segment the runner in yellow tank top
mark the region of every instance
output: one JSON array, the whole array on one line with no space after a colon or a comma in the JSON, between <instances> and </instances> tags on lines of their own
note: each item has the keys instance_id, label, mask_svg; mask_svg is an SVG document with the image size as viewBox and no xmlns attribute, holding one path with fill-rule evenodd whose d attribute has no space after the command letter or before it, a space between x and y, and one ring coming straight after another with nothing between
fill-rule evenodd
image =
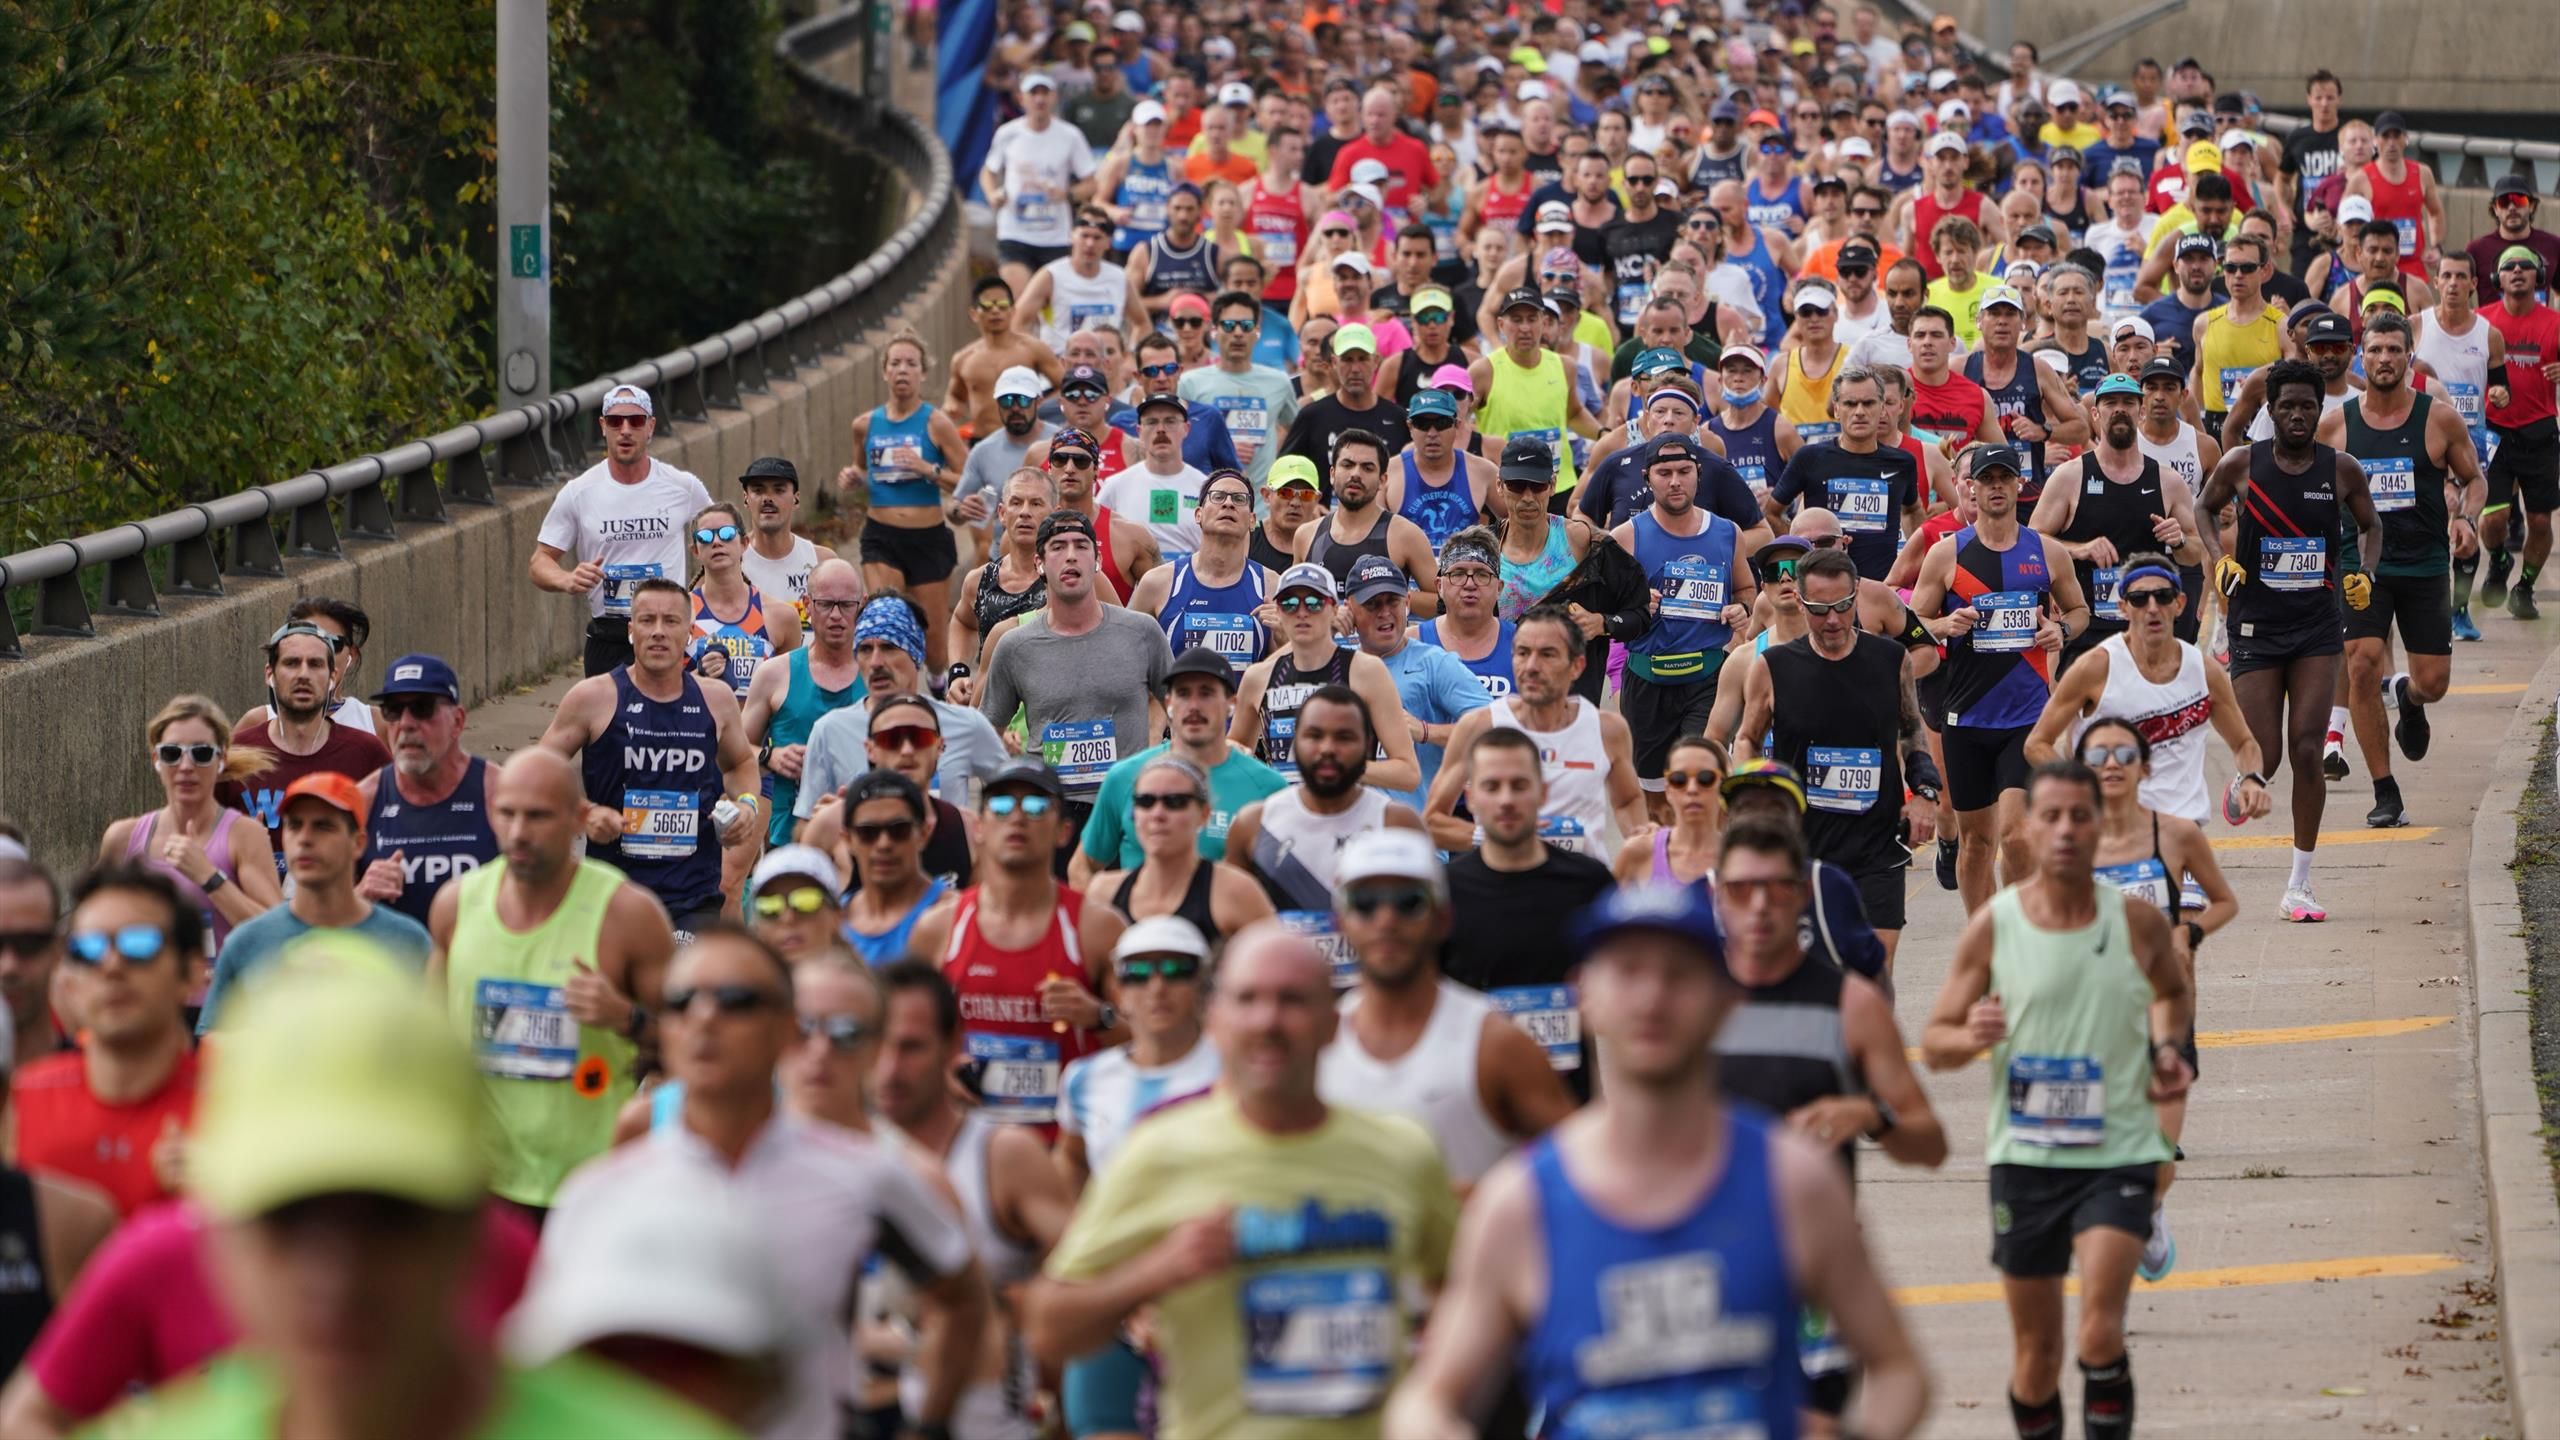
<instances>
[{"instance_id":1,"label":"runner in yellow tank top","mask_svg":"<svg viewBox=\"0 0 2560 1440\"><path fill-rule=\"evenodd\" d=\"M2265 246L2254 237L2236 237L2226 245L2222 265L2230 303L2212 308L2196 321L2197 368L2192 387L2217 434L2222 416L2228 412L2248 374L2280 358L2283 317L2264 301L2262 286L2269 265Z\"/></svg>"},{"instance_id":2,"label":"runner in yellow tank top","mask_svg":"<svg viewBox=\"0 0 2560 1440\"><path fill-rule=\"evenodd\" d=\"M1559 470L1555 494L1560 497L1572 490L1578 480L1566 432L1596 439L1600 426L1585 408L1566 370L1564 357L1544 350L1542 328L1551 321L1542 295L1526 286L1506 293L1498 321L1505 344L1472 363L1470 378L1480 396L1475 424L1495 454L1504 438L1515 435L1536 436L1554 446Z\"/></svg>"},{"instance_id":3,"label":"runner in yellow tank top","mask_svg":"<svg viewBox=\"0 0 2560 1440\"><path fill-rule=\"evenodd\" d=\"M1832 383L1841 368L1842 348L1834 341L1835 295L1829 286L1815 279L1801 284L1793 301L1793 321L1783 363L1775 377L1776 393L1774 400L1781 416L1793 425L1801 441L1808 444L1837 436L1839 425L1831 418L1829 402ZM1815 359L1813 365L1806 364L1809 352Z\"/></svg>"}]
</instances>

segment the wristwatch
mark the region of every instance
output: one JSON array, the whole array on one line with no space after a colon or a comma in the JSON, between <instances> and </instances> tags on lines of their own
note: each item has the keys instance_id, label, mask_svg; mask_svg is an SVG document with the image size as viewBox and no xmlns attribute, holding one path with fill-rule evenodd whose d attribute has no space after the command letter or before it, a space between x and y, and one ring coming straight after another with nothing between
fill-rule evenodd
<instances>
[{"instance_id":1,"label":"wristwatch","mask_svg":"<svg viewBox=\"0 0 2560 1440\"><path fill-rule=\"evenodd\" d=\"M1877 1113L1878 1118L1875 1126L1867 1132L1867 1138L1876 1139L1894 1130L1898 1124L1898 1117L1892 1108L1882 1097L1871 1094L1866 1097Z\"/></svg>"},{"instance_id":2,"label":"wristwatch","mask_svg":"<svg viewBox=\"0 0 2560 1440\"><path fill-rule=\"evenodd\" d=\"M1927 784L1918 784L1911 787L1913 794L1919 798L1934 804L1940 800L1941 794L1939 787Z\"/></svg>"},{"instance_id":3,"label":"wristwatch","mask_svg":"<svg viewBox=\"0 0 2560 1440\"><path fill-rule=\"evenodd\" d=\"M1110 1002L1100 1002L1097 1023L1093 1028L1097 1031L1107 1031L1116 1027L1121 1019L1120 1014Z\"/></svg>"},{"instance_id":4,"label":"wristwatch","mask_svg":"<svg viewBox=\"0 0 2560 1440\"><path fill-rule=\"evenodd\" d=\"M216 868L198 888L208 897L221 889L230 880L226 874Z\"/></svg>"}]
</instances>

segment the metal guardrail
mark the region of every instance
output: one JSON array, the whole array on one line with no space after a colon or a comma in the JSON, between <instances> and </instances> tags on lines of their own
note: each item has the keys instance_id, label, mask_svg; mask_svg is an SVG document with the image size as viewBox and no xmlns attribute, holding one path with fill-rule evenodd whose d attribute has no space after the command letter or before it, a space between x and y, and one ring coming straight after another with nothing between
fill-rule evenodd
<instances>
[{"instance_id":1,"label":"metal guardrail","mask_svg":"<svg viewBox=\"0 0 2560 1440\"><path fill-rule=\"evenodd\" d=\"M395 523L441 524L449 505L497 505L496 486L540 487L558 483L591 464L600 399L617 383L649 389L659 414L680 421L706 421L712 408L739 409L741 393L767 393L767 384L844 347L915 288L906 272L938 264L933 238L956 212L950 159L929 126L816 70L814 61L866 39L875 0L793 26L776 43L790 79L819 124L888 158L924 197L914 215L861 264L819 287L705 340L519 407L357 459L102 531L0 558L0 659L24 657L6 592L37 586L33 634L93 638L97 631L83 583L86 571L104 566L103 612L156 618L162 597L148 563L153 552L167 551L167 592L186 597L219 596L227 575L280 579L286 560L342 556L341 537L395 541Z\"/></svg>"}]
</instances>

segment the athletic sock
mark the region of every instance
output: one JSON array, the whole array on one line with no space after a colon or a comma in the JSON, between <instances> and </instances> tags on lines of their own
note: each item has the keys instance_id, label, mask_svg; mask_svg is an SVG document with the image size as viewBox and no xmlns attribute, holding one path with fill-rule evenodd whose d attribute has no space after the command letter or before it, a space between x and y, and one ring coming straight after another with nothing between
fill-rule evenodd
<instances>
[{"instance_id":1,"label":"athletic sock","mask_svg":"<svg viewBox=\"0 0 2560 1440\"><path fill-rule=\"evenodd\" d=\"M2373 791L2377 804L2387 800L2396 805L2400 803L2401 797L2394 777L2382 776L2373 779Z\"/></svg>"},{"instance_id":2,"label":"athletic sock","mask_svg":"<svg viewBox=\"0 0 2560 1440\"><path fill-rule=\"evenodd\" d=\"M2329 742L2342 741L2349 719L2347 706L2333 706L2330 712L2327 730L2327 738Z\"/></svg>"},{"instance_id":3,"label":"athletic sock","mask_svg":"<svg viewBox=\"0 0 2560 1440\"><path fill-rule=\"evenodd\" d=\"M2402 685L2410 680L2409 672L2399 672L2385 677L2381 684L2381 692L2386 711L2396 711L2401 707Z\"/></svg>"},{"instance_id":4,"label":"athletic sock","mask_svg":"<svg viewBox=\"0 0 2560 1440\"><path fill-rule=\"evenodd\" d=\"M2518 571L2517 588L2530 590L2542 566L2534 562L2525 562Z\"/></svg>"},{"instance_id":5,"label":"athletic sock","mask_svg":"<svg viewBox=\"0 0 2560 1440\"><path fill-rule=\"evenodd\" d=\"M2292 860L2288 883L2288 890L2306 890L2314 852L2296 848L2291 851Z\"/></svg>"},{"instance_id":6,"label":"athletic sock","mask_svg":"<svg viewBox=\"0 0 2560 1440\"><path fill-rule=\"evenodd\" d=\"M2454 610L2466 613L2479 567L2479 558L2476 552L2469 559L2456 559L2452 564Z\"/></svg>"},{"instance_id":7,"label":"athletic sock","mask_svg":"<svg viewBox=\"0 0 2560 1440\"><path fill-rule=\"evenodd\" d=\"M2084 1432L2089 1440L2130 1440L2134 1418L2134 1384L2128 1355L2109 1365L2093 1366L2081 1361L2084 1386Z\"/></svg>"},{"instance_id":8,"label":"athletic sock","mask_svg":"<svg viewBox=\"0 0 2560 1440\"><path fill-rule=\"evenodd\" d=\"M2019 1440L2062 1440L2064 1420L2063 1402L2058 1390L2055 1395L2042 1404L2030 1405L2011 1394L2009 1400L2014 1423Z\"/></svg>"}]
</instances>

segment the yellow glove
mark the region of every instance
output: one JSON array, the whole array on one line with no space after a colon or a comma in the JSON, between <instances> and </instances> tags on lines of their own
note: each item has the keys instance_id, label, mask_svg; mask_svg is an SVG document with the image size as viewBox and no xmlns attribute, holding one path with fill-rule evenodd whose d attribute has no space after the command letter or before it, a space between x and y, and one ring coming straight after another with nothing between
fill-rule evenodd
<instances>
[{"instance_id":1,"label":"yellow glove","mask_svg":"<svg viewBox=\"0 0 2560 1440\"><path fill-rule=\"evenodd\" d=\"M2368 607L2371 599L2372 581L2369 575L2359 572L2346 574L2342 579L2341 587L2347 603L2351 608L2360 611Z\"/></svg>"},{"instance_id":2,"label":"yellow glove","mask_svg":"<svg viewBox=\"0 0 2560 1440\"><path fill-rule=\"evenodd\" d=\"M2220 593L2227 597L2234 595L2246 582L2247 577L2245 568L2236 557L2226 555L2217 562L2215 570L2215 584Z\"/></svg>"}]
</instances>

